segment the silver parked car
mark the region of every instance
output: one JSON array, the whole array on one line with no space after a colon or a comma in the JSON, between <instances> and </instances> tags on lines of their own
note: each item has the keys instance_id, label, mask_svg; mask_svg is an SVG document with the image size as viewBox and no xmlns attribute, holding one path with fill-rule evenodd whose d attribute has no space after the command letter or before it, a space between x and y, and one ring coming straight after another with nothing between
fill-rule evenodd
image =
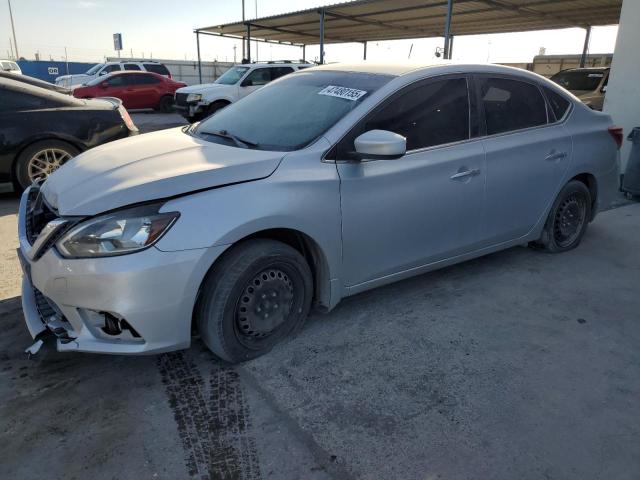
<instances>
[{"instance_id":1,"label":"silver parked car","mask_svg":"<svg viewBox=\"0 0 640 480\"><path fill-rule=\"evenodd\" d=\"M22 299L27 326L34 337L51 330L58 338L58 350L134 354L162 352L189 347L194 326L215 355L231 363L258 357L301 326L312 306L328 312L344 297L425 272L527 242L551 253L576 248L597 211L608 206L617 188L620 129L613 128L610 116L591 110L556 84L527 71L488 65L331 65L309 69L283 77L196 125L152 133L98 147L71 160L39 187L31 187L22 197L19 216L20 251L25 273Z\"/></svg>"}]
</instances>

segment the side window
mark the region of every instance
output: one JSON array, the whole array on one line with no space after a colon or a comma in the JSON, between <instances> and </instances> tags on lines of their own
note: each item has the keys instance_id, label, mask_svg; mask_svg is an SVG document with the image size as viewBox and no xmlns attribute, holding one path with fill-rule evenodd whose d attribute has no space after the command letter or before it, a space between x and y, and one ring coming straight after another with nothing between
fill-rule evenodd
<instances>
[{"instance_id":1,"label":"side window","mask_svg":"<svg viewBox=\"0 0 640 480\"><path fill-rule=\"evenodd\" d=\"M129 63L125 63L124 66L124 70L139 71L141 70L140 66L136 64Z\"/></svg>"},{"instance_id":2,"label":"side window","mask_svg":"<svg viewBox=\"0 0 640 480\"><path fill-rule=\"evenodd\" d=\"M271 68L271 80L274 80L294 71L292 67L274 67L276 68Z\"/></svg>"},{"instance_id":3,"label":"side window","mask_svg":"<svg viewBox=\"0 0 640 480\"><path fill-rule=\"evenodd\" d=\"M158 74L167 76L171 74L170 73L168 69L162 64L150 64L146 63L144 64L143 64L146 70L147 71Z\"/></svg>"},{"instance_id":4,"label":"side window","mask_svg":"<svg viewBox=\"0 0 640 480\"><path fill-rule=\"evenodd\" d=\"M106 80L108 87L119 87L131 85L135 82L131 79L131 75L127 75L121 74L123 75L116 75L111 77Z\"/></svg>"},{"instance_id":5,"label":"side window","mask_svg":"<svg viewBox=\"0 0 640 480\"><path fill-rule=\"evenodd\" d=\"M100 71L100 75L104 75L115 71L119 71L121 70L119 65L117 64L110 64L112 65L107 65Z\"/></svg>"},{"instance_id":6,"label":"side window","mask_svg":"<svg viewBox=\"0 0 640 480\"><path fill-rule=\"evenodd\" d=\"M10 112L23 111L41 108L41 107L45 106L45 100L35 96L16 91L4 89L0 89L0 112Z\"/></svg>"},{"instance_id":7,"label":"side window","mask_svg":"<svg viewBox=\"0 0 640 480\"><path fill-rule=\"evenodd\" d=\"M413 150L468 139L470 130L470 114L467 82L464 78L430 81L429 83L411 87L398 95L385 105L370 118L365 121L363 132L375 129L388 130L405 136L407 140L407 150Z\"/></svg>"},{"instance_id":8,"label":"side window","mask_svg":"<svg viewBox=\"0 0 640 480\"><path fill-rule=\"evenodd\" d=\"M134 76L134 84L143 85L147 85L160 83L160 80L152 75L146 74L140 74Z\"/></svg>"},{"instance_id":9,"label":"side window","mask_svg":"<svg viewBox=\"0 0 640 480\"><path fill-rule=\"evenodd\" d=\"M480 93L480 100L483 105L487 131L487 135L502 133L547 124L546 102L537 86L522 81L500 78L485 78L479 77L478 82Z\"/></svg>"},{"instance_id":10,"label":"side window","mask_svg":"<svg viewBox=\"0 0 640 480\"><path fill-rule=\"evenodd\" d=\"M543 87L546 96L552 111L556 119L559 120L563 118L570 105L570 101L561 95L550 89L546 87Z\"/></svg>"},{"instance_id":11,"label":"side window","mask_svg":"<svg viewBox=\"0 0 640 480\"><path fill-rule=\"evenodd\" d=\"M242 86L260 86L265 85L271 81L271 74L269 68L258 68L249 73L248 75L242 83Z\"/></svg>"}]
</instances>

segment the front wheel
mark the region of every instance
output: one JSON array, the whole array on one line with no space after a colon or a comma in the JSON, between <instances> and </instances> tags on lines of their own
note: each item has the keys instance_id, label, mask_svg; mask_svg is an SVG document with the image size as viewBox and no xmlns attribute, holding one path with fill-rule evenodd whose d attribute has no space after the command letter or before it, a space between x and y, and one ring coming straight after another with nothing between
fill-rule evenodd
<instances>
[{"instance_id":1,"label":"front wheel","mask_svg":"<svg viewBox=\"0 0 640 480\"><path fill-rule=\"evenodd\" d=\"M174 101L173 97L172 97L168 95L164 95L160 100L159 104L157 108L160 112L165 113L171 113L173 110Z\"/></svg>"},{"instance_id":2,"label":"front wheel","mask_svg":"<svg viewBox=\"0 0 640 480\"><path fill-rule=\"evenodd\" d=\"M586 185L579 181L573 180L566 184L557 197L551 209L540 239L534 245L552 253L557 253L571 250L579 245L586 231L591 216L592 200L590 192Z\"/></svg>"},{"instance_id":3,"label":"front wheel","mask_svg":"<svg viewBox=\"0 0 640 480\"><path fill-rule=\"evenodd\" d=\"M197 326L204 342L217 357L231 363L239 363L265 354L278 342L301 327L306 319L311 305L313 282L309 265L301 254L290 246L274 240L257 239L247 241L234 247L224 255L209 273L202 286L195 312Z\"/></svg>"}]
</instances>

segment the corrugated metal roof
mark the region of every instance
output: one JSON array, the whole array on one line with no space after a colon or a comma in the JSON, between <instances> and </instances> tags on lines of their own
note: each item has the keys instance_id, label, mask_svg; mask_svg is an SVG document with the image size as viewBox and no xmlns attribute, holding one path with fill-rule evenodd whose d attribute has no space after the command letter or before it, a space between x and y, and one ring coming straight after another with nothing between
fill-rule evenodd
<instances>
[{"instance_id":1,"label":"corrugated metal roof","mask_svg":"<svg viewBox=\"0 0 640 480\"><path fill-rule=\"evenodd\" d=\"M251 37L256 39L297 44L318 44L320 32L320 9L325 10L325 43L341 43L443 36L447 4L447 0L357 0L267 17L196 29L201 32L240 37L247 34L247 23L251 25ZM451 33L455 35L462 35L524 31L618 24L622 0L454 0Z\"/></svg>"}]
</instances>

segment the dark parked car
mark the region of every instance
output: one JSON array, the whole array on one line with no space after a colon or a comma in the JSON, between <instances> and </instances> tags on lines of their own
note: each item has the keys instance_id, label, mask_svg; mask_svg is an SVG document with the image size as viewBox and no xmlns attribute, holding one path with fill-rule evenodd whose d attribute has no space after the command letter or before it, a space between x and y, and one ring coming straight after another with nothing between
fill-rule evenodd
<instances>
[{"instance_id":1,"label":"dark parked car","mask_svg":"<svg viewBox=\"0 0 640 480\"><path fill-rule=\"evenodd\" d=\"M75 88L73 93L76 98L114 97L119 98L127 109L145 109L152 108L167 113L173 111L174 94L177 89L187 85L155 73L129 71L109 74L105 77L100 77L89 82L84 86Z\"/></svg>"},{"instance_id":2,"label":"dark parked car","mask_svg":"<svg viewBox=\"0 0 640 480\"><path fill-rule=\"evenodd\" d=\"M36 78L25 75L12 73L8 72L4 72L0 71L0 78L3 78L17 81L36 86L60 93L68 95L72 95L72 91L64 87L53 84Z\"/></svg>"},{"instance_id":3,"label":"dark parked car","mask_svg":"<svg viewBox=\"0 0 640 480\"><path fill-rule=\"evenodd\" d=\"M118 99L84 100L2 76L0 80L0 182L13 182L16 189L22 190L34 182L41 181L67 161L81 152L104 143L139 133L126 110Z\"/></svg>"}]
</instances>

